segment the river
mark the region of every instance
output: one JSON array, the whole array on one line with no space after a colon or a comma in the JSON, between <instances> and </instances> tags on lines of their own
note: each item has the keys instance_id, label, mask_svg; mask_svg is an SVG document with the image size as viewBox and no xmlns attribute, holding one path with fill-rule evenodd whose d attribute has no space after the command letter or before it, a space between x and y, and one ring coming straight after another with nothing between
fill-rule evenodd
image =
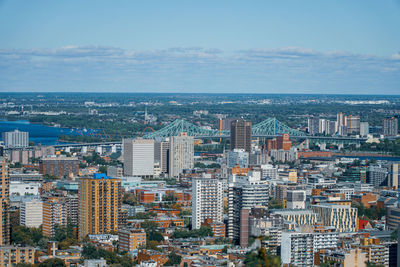
<instances>
[{"instance_id":1,"label":"river","mask_svg":"<svg viewBox=\"0 0 400 267\"><path fill-rule=\"evenodd\" d=\"M52 145L59 144L58 139L60 135L73 135L75 134L72 129L55 127L46 126L41 124L32 124L28 121L24 120L17 121L0 121L0 133L17 130L22 131L29 132L29 141L34 142L37 146L38 144L45 145Z\"/></svg>"}]
</instances>

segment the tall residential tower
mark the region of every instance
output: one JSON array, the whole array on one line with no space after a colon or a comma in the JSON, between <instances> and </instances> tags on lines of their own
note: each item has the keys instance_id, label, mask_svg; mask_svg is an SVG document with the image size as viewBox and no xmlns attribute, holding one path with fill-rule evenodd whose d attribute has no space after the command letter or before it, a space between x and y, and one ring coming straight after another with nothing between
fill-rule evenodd
<instances>
[{"instance_id":1,"label":"tall residential tower","mask_svg":"<svg viewBox=\"0 0 400 267\"><path fill-rule=\"evenodd\" d=\"M81 178L79 181L79 235L80 238L87 236L89 234L104 234L112 232L118 232L118 223L121 206L121 181L118 179L111 178L103 174L94 174L92 178Z\"/></svg>"}]
</instances>

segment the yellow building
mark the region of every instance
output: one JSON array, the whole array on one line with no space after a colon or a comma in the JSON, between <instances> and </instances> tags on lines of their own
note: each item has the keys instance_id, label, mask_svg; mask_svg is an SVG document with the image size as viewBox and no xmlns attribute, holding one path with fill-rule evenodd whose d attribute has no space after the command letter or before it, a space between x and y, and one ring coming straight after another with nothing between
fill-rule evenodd
<instances>
[{"instance_id":1,"label":"yellow building","mask_svg":"<svg viewBox=\"0 0 400 267\"><path fill-rule=\"evenodd\" d=\"M297 172L294 170L290 170L288 174L288 178L290 182L298 183L297 182L297 177L298 179Z\"/></svg>"},{"instance_id":2,"label":"yellow building","mask_svg":"<svg viewBox=\"0 0 400 267\"><path fill-rule=\"evenodd\" d=\"M1 205L0 226L0 245L8 245L10 242L10 234L9 211L9 183L8 166L5 160L1 159L0 167L1 165L0 174L1 179L0 182L0 199Z\"/></svg>"},{"instance_id":3,"label":"yellow building","mask_svg":"<svg viewBox=\"0 0 400 267\"><path fill-rule=\"evenodd\" d=\"M90 234L103 234L113 232L117 232L118 230L119 213L121 208L121 181L118 179L111 178L103 174L94 174L92 178L83 178L79 179L79 237L82 238Z\"/></svg>"},{"instance_id":4,"label":"yellow building","mask_svg":"<svg viewBox=\"0 0 400 267\"><path fill-rule=\"evenodd\" d=\"M54 237L55 233L55 228L56 224L61 225L67 225L67 209L65 201L63 197L48 197L46 201L43 202L43 221L42 225L43 235L50 237Z\"/></svg>"},{"instance_id":5,"label":"yellow building","mask_svg":"<svg viewBox=\"0 0 400 267\"><path fill-rule=\"evenodd\" d=\"M146 245L146 233L143 229L125 228L124 229L120 229L118 233L119 239L118 238L119 244L119 251L131 251L139 248L140 247L145 247Z\"/></svg>"},{"instance_id":6,"label":"yellow building","mask_svg":"<svg viewBox=\"0 0 400 267\"><path fill-rule=\"evenodd\" d=\"M19 263L25 263L34 264L35 260L35 248L31 247L23 247L5 246L1 246L0 249L0 266L14 266Z\"/></svg>"}]
</instances>

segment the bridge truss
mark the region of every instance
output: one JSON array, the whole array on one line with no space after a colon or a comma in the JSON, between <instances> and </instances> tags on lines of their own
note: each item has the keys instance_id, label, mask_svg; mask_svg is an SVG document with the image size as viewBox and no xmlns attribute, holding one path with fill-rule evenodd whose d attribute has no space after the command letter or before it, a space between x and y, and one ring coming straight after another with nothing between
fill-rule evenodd
<instances>
[{"instance_id":1,"label":"bridge truss","mask_svg":"<svg viewBox=\"0 0 400 267\"><path fill-rule=\"evenodd\" d=\"M176 136L185 131L189 136L198 137L208 137L210 138L227 137L230 135L230 131L224 130L220 131L220 130L209 129L203 128L193 124L181 119L178 119L173 122L165 127L157 131L146 134L142 137L150 139L163 138L171 136ZM293 129L279 121L274 118L269 118L253 126L252 129L252 136L276 136L277 134L286 133L292 136L306 136L306 134L298 130Z\"/></svg>"}]
</instances>

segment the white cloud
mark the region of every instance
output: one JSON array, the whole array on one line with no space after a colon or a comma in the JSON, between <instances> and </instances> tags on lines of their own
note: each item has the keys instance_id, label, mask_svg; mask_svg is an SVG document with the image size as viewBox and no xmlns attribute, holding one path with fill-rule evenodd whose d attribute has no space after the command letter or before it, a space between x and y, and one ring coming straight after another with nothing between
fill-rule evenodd
<instances>
[{"instance_id":1,"label":"white cloud","mask_svg":"<svg viewBox=\"0 0 400 267\"><path fill-rule=\"evenodd\" d=\"M277 92L300 92L307 87L307 92L314 91L320 93L344 93L350 90L361 90L365 93L398 93L400 86L400 54L396 53L390 57L378 57L371 55L359 55L341 51L322 52L296 47L290 47L275 49L253 49L227 53L218 49L207 49L199 47L179 47L161 50L127 50L115 47L95 46L75 46L71 45L53 49L0 49L0 91L18 90L22 91L39 90L77 90L100 91L108 90L119 91L175 91L180 88L186 91L217 92L254 92L258 93Z\"/></svg>"}]
</instances>

